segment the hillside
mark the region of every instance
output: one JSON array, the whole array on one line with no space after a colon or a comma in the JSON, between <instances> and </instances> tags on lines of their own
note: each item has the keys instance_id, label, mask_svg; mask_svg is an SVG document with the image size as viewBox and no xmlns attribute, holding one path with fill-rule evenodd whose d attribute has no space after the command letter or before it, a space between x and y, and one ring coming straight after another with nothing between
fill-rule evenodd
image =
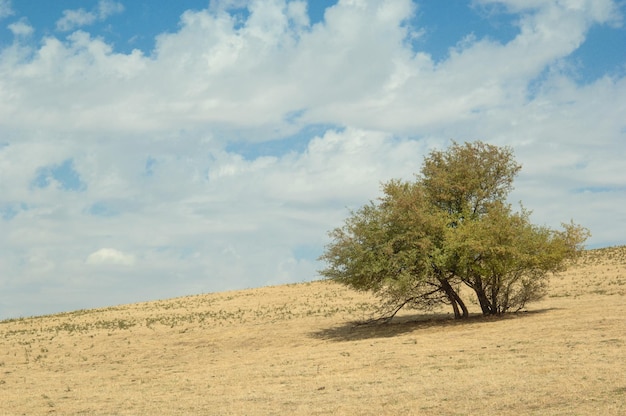
<instances>
[{"instance_id":1,"label":"hillside","mask_svg":"<svg viewBox=\"0 0 626 416\"><path fill-rule=\"evenodd\" d=\"M388 325L358 326L352 322L371 317L375 309L371 297L328 282L316 282L196 296L0 322L0 415L43 414L83 415L96 414L314 415L399 414L434 415L499 414L532 415L583 414L626 415L626 246L587 251L577 265L552 280L550 295L524 312L497 319L475 316L464 322L453 321L446 310L428 316L405 312Z\"/></svg>"}]
</instances>

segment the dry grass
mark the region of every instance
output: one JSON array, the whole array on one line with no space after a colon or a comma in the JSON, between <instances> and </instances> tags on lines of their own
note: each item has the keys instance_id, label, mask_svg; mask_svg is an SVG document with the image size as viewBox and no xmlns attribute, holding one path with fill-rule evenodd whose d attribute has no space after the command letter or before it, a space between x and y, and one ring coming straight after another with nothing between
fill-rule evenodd
<instances>
[{"instance_id":1,"label":"dry grass","mask_svg":"<svg viewBox=\"0 0 626 416\"><path fill-rule=\"evenodd\" d=\"M448 314L402 315L389 325L357 327L349 322L372 316L371 298L326 281L206 295L56 315L0 322L0 414L55 414L74 415L103 414L310 415L401 415L470 415L481 414L550 415L626 415L626 246L589 251L579 264L554 280L550 295L527 312L492 320L476 316L465 322L455 322Z\"/></svg>"}]
</instances>

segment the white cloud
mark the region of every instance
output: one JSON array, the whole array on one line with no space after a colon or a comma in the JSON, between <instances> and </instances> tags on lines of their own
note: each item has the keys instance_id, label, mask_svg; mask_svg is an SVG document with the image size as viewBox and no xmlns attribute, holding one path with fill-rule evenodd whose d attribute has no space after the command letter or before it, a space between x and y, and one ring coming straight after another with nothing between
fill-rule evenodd
<instances>
[{"instance_id":1,"label":"white cloud","mask_svg":"<svg viewBox=\"0 0 626 416\"><path fill-rule=\"evenodd\" d=\"M89 25L95 22L97 17L93 12L88 12L81 8L82 9L70 10L63 10L63 17L58 20L56 24L57 30L62 31L70 31L78 27Z\"/></svg>"},{"instance_id":2,"label":"white cloud","mask_svg":"<svg viewBox=\"0 0 626 416\"><path fill-rule=\"evenodd\" d=\"M16 112L15 124L27 123L32 119L49 121L49 127L97 123L101 129L135 129L156 132L174 124L193 129L211 125L210 131L225 133L234 129L247 136L246 129L254 129L254 136L261 140L280 134L288 135L308 122L345 124L406 133L420 131L424 126L448 124L451 118L469 118L482 108L514 99L525 100L527 82L578 47L591 23L585 10L571 10L557 2L525 17L520 22L520 34L506 46L478 38L455 51L449 59L436 67L428 55L407 50L404 40L413 33L403 22L413 11L412 3L406 0L379 4L375 2L341 2L326 11L327 25L295 31L293 23L303 19L294 16L283 1L253 3L249 20L240 28L227 13L187 12L182 18L180 32L159 36L153 59L136 52L130 55L116 54L100 40L78 33L64 42L49 38L34 54L35 58L13 75L12 86L31 85L36 76L43 94L54 97L62 89L67 100L33 108L30 102L16 102L25 110ZM102 111L94 111L92 105L76 105L95 96ZM57 73L58 77L42 83L41 71ZM288 115L301 110L301 116L291 121ZM108 122L113 113L117 123Z\"/></svg>"},{"instance_id":3,"label":"white cloud","mask_svg":"<svg viewBox=\"0 0 626 416\"><path fill-rule=\"evenodd\" d=\"M102 21L113 15L118 14L124 11L124 6L120 3L109 0L100 0L96 8L90 12L82 8L63 11L63 17L56 22L56 29L60 31L70 31L80 27L90 25L97 21Z\"/></svg>"},{"instance_id":4,"label":"white cloud","mask_svg":"<svg viewBox=\"0 0 626 416\"><path fill-rule=\"evenodd\" d=\"M86 264L91 265L114 265L131 266L135 263L135 259L133 255L126 254L118 250L110 248L102 248L92 253L88 256L86 260Z\"/></svg>"},{"instance_id":5,"label":"white cloud","mask_svg":"<svg viewBox=\"0 0 626 416\"><path fill-rule=\"evenodd\" d=\"M9 30L13 33L14 36L30 36L34 32L34 28L29 24L25 18L23 18L18 21L9 25L8 26Z\"/></svg>"},{"instance_id":6,"label":"white cloud","mask_svg":"<svg viewBox=\"0 0 626 416\"><path fill-rule=\"evenodd\" d=\"M112 0L100 0L97 7L98 13L98 17L100 20L104 20L110 16L124 12L124 7L122 3L116 2Z\"/></svg>"},{"instance_id":7,"label":"white cloud","mask_svg":"<svg viewBox=\"0 0 626 416\"><path fill-rule=\"evenodd\" d=\"M378 196L379 182L398 177L411 179L430 149L446 147L450 140L481 140L513 147L523 167L512 201L522 200L538 222L554 226L571 218L591 228L594 244L624 243L622 233L625 180L623 176L626 135L626 78L615 76L580 85L571 78L563 61L582 43L592 25L615 20L611 2L557 2L507 1L511 11L519 12L519 34L507 44L472 37L454 47L448 59L435 63L428 54L412 50L406 40L422 30L404 23L416 11L412 1L342 1L326 11L326 23L310 25L302 2L271 1L213 2L207 10L184 13L178 32L160 35L153 55L117 53L112 46L79 30L62 39L46 36L38 45L13 45L0 51L0 106L0 177L12 179L0 182L0 253L3 293L27 283L76 289L74 305L85 307L91 293L110 294L100 302L134 301L132 294L155 298L315 278L318 265L309 254L321 250L328 230L340 224L349 211ZM310 125L325 126L300 149L259 157L246 157L234 150L289 136ZM84 189L71 191L55 186L32 186L39 169L72 160ZM224 10L249 5L250 17L244 22L238 22ZM90 12L97 20L119 11L109 2Z\"/></svg>"},{"instance_id":8,"label":"white cloud","mask_svg":"<svg viewBox=\"0 0 626 416\"><path fill-rule=\"evenodd\" d=\"M11 0L0 0L0 19L10 16L14 14L11 4Z\"/></svg>"}]
</instances>

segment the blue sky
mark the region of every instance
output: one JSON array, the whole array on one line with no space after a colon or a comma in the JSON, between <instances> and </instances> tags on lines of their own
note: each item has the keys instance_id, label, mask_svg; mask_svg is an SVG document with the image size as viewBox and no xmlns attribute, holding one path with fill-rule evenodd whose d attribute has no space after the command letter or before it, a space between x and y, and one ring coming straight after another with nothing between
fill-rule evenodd
<instances>
[{"instance_id":1,"label":"blue sky","mask_svg":"<svg viewBox=\"0 0 626 416\"><path fill-rule=\"evenodd\" d=\"M624 243L626 187L624 176L626 147L626 3L612 0L432 0L270 1L240 0L163 2L98 0L0 0L0 319L208 292L316 279L327 231L340 224L351 209L377 197L381 180L412 177L429 150L446 147L451 141L480 140L512 147L523 168L510 199L532 210L535 222L555 227L571 219L592 229L591 248Z\"/></svg>"}]
</instances>

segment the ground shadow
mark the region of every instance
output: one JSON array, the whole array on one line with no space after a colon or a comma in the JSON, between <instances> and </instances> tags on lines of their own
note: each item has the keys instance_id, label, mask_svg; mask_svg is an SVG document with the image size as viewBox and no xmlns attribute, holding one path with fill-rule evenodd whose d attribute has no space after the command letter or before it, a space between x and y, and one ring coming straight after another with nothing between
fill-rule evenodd
<instances>
[{"instance_id":1,"label":"ground shadow","mask_svg":"<svg viewBox=\"0 0 626 416\"><path fill-rule=\"evenodd\" d=\"M358 322L347 322L342 325L313 332L309 335L314 338L339 342L391 337L423 329L436 327L441 328L472 324L486 324L506 320L519 319L525 317L548 312L558 308L546 308L536 310L505 314L500 316L484 316L480 314L471 315L464 319L456 319L450 314L424 314L406 315L394 318L390 321Z\"/></svg>"}]
</instances>

